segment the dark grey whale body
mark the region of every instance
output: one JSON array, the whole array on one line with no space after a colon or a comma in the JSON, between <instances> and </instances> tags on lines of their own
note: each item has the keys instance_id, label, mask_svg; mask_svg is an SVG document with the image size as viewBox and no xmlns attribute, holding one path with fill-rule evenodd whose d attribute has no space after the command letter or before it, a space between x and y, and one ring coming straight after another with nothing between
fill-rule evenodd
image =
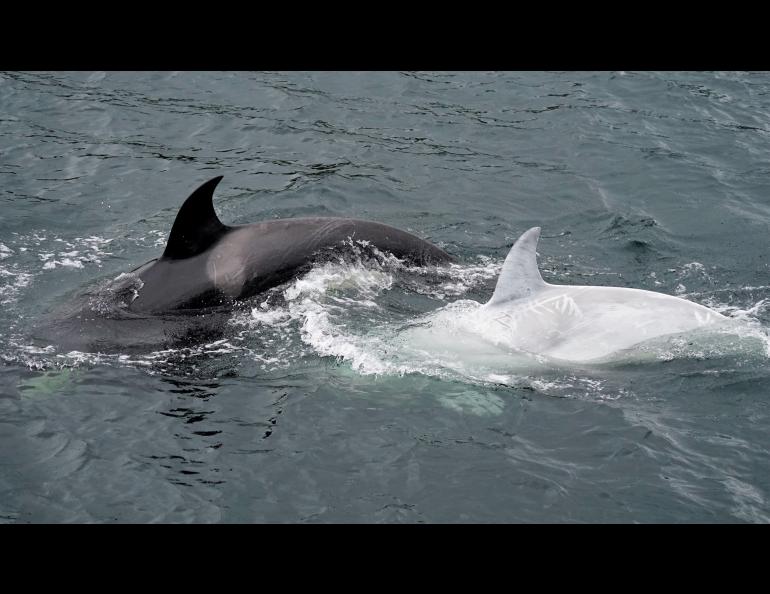
<instances>
[{"instance_id":1,"label":"dark grey whale body","mask_svg":"<svg viewBox=\"0 0 770 594\"><path fill-rule=\"evenodd\" d=\"M205 183L188 198L181 208L173 225L165 251L160 259L149 262L135 271L144 284L129 309L135 312L158 312L218 305L249 297L289 280L305 267L320 250L337 246L348 238L365 241L379 249L414 264L444 263L452 260L451 256L436 246L409 233L384 224L356 219L315 217L276 220L240 226L226 226L216 217L212 201L214 188L223 177L219 176Z\"/></svg>"},{"instance_id":2,"label":"dark grey whale body","mask_svg":"<svg viewBox=\"0 0 770 594\"><path fill-rule=\"evenodd\" d=\"M99 295L89 290L55 313L37 337L66 349L96 352L126 351L192 343L215 337L220 333L233 304L281 284L308 269L325 250L339 248L347 238L365 242L381 251L391 253L401 260L417 265L449 263L455 259L436 246L409 233L384 224L356 219L319 217L274 220L239 226L227 226L220 221L213 208L213 193L222 175L205 183L189 196L178 212L163 254L113 281L111 285Z\"/></svg>"}]
</instances>

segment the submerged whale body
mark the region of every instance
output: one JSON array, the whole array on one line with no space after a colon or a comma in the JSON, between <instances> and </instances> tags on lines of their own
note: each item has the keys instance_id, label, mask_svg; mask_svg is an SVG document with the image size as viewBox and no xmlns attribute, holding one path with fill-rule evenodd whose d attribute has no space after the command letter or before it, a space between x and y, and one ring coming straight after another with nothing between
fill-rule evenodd
<instances>
[{"instance_id":1,"label":"submerged whale body","mask_svg":"<svg viewBox=\"0 0 770 594\"><path fill-rule=\"evenodd\" d=\"M84 292L52 314L34 334L39 342L53 343L64 349L96 352L125 351L181 345L219 337L234 304L285 282L308 269L325 250L336 249L348 239L359 241L412 264L440 264L454 261L453 257L434 245L409 233L381 223L349 218L316 217L273 220L240 226L227 226L218 219L213 206L213 193L222 175L203 184L188 197L181 207L174 222L163 254L107 284Z\"/></svg>"},{"instance_id":2,"label":"submerged whale body","mask_svg":"<svg viewBox=\"0 0 770 594\"><path fill-rule=\"evenodd\" d=\"M482 344L490 344L506 352L533 355L557 362L574 362L583 363L607 361L634 347L664 337L704 330L717 330L726 326L730 319L706 307L681 298L651 291L629 288L593 286L565 286L546 283L539 272L536 259L540 228L536 227L525 232L512 247L504 263L492 298L485 304L468 311L450 311L433 315L433 323L414 328L405 340L423 351L438 349L456 351L454 358L466 360L473 355L467 351L487 352L486 358L491 357Z\"/></svg>"}]
</instances>

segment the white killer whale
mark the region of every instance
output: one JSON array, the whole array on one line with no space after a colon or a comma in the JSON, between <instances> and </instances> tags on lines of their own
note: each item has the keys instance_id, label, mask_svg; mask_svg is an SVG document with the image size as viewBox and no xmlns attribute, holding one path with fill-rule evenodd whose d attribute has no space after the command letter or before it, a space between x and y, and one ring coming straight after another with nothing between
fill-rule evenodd
<instances>
[{"instance_id":1,"label":"white killer whale","mask_svg":"<svg viewBox=\"0 0 770 594\"><path fill-rule=\"evenodd\" d=\"M554 285L544 281L538 268L536 250L541 228L535 227L523 233L513 246L504 263L493 296L487 303L473 311L462 325L495 345L522 352L564 361L585 362L604 360L616 353L660 337L706 329L715 329L729 323L729 318L704 306L675 296L639 289L615 287Z\"/></svg>"}]
</instances>

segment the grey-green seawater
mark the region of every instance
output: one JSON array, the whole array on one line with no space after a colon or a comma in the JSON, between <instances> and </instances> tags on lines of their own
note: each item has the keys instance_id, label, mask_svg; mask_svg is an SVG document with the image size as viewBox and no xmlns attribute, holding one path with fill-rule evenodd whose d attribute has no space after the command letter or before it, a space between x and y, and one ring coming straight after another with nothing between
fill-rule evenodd
<instances>
[{"instance_id":1,"label":"grey-green seawater","mask_svg":"<svg viewBox=\"0 0 770 594\"><path fill-rule=\"evenodd\" d=\"M769 375L764 335L770 326L767 234L770 223L770 74L756 73L0 73L0 522L767 522L770 517ZM460 264L447 270L405 268L385 256L328 262L250 303L232 317L229 335L215 342L172 351L102 355L63 352L31 343L30 328L50 307L96 281L107 281L159 254L181 201L203 180L222 174L214 205L226 224L307 215L348 216L382 221L427 238L458 257ZM754 334L726 342L671 340L612 365L563 368L513 365L477 353L452 366L427 349L422 355L399 348L401 332L446 305L461 308L489 300L506 251L520 232L541 225L540 265L547 282L644 288L685 297L745 322Z\"/></svg>"}]
</instances>

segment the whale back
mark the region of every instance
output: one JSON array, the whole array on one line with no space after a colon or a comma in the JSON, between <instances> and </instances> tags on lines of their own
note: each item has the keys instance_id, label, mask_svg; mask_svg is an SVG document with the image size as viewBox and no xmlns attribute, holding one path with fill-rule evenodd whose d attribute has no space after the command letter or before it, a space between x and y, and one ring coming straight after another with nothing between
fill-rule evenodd
<instances>
[{"instance_id":1,"label":"whale back","mask_svg":"<svg viewBox=\"0 0 770 594\"><path fill-rule=\"evenodd\" d=\"M334 217L305 217L271 220L246 225L228 226L221 222L214 211L212 194L223 176L218 176L201 185L183 202L174 222L162 257L135 270L143 285L129 306L132 312L162 312L192 310L223 305L247 298L284 282L308 269L313 261L328 257L328 249L338 250L353 240L389 253L412 264L437 264L454 261L451 256L436 246L405 231L373 221Z\"/></svg>"},{"instance_id":2,"label":"whale back","mask_svg":"<svg viewBox=\"0 0 770 594\"><path fill-rule=\"evenodd\" d=\"M514 349L569 361L588 361L610 356L647 341L670 335L703 330L729 322L726 317L702 305L671 295L634 288L597 286L555 285L544 282L537 267L536 250L540 229L536 227L525 232L513 246L504 263L494 294L475 320L476 325L482 329L487 340Z\"/></svg>"}]
</instances>

